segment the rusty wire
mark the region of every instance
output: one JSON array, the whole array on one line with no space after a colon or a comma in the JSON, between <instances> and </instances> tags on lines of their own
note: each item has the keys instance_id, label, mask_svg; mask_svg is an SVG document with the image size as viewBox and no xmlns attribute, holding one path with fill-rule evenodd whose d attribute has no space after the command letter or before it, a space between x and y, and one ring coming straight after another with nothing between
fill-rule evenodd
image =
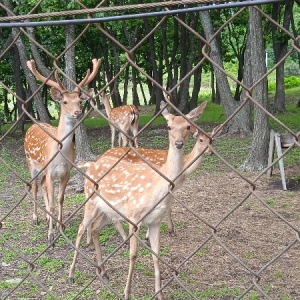
<instances>
[{"instance_id":1,"label":"rusty wire","mask_svg":"<svg viewBox=\"0 0 300 300\"><path fill-rule=\"evenodd\" d=\"M217 70L223 73L246 91L246 98L231 116L225 121L224 125L230 122L244 107L249 102L261 110L290 133L294 138L294 143L279 157L269 166L260 172L253 178L235 168L212 146L208 146L219 160L242 181L247 184L248 190L238 201L213 224L197 214L172 189L174 183L167 178L166 179L170 184L169 194L173 196L177 204L182 207L201 224L205 225L210 233L205 239L194 245L194 249L191 253L187 253L185 257L181 262L174 264L165 257L153 252L147 243L135 231L123 241L110 253L105 258L102 265L109 262L121 249L125 247L131 236L136 236L142 246L159 259L160 263L171 272L161 287L162 291L170 288L171 284L177 283L192 299L198 299L178 275L184 266L190 262L209 242L214 241L244 270L251 276L252 282L237 298L242 299L254 289L259 292L261 296L267 299L271 299L261 284L266 270L272 267L277 260L284 255L293 247L299 244L299 238L300 230L283 215L266 202L257 192L258 180L281 159L287 155L292 148L299 147L298 137L300 132L296 133L259 103L252 94L253 89L259 84L284 60L291 54L293 50L300 52L297 44L299 36L295 37L288 31L266 14L258 6L254 7L259 13L293 40L293 47L278 63L261 78L250 87L239 81L213 60L210 54L211 45L224 28L246 8L244 7L222 24L212 37L208 40L195 31L176 15L171 17L176 19L179 24L184 27L204 44L202 51L203 57L183 79L168 90L143 70L133 58L134 53L155 31L159 29L168 17L169 6L211 4L215 1L201 0L155 2L142 4L113 7L104 7L100 5L93 9L86 8L80 1L76 0L81 6L83 10L34 14L36 10L43 1L40 0L28 15L16 16L6 7L1 3L1 7L6 10L9 16L2 19L3 22L14 21L20 21L39 18L81 15L87 15L98 12L116 12L133 9L140 10L148 8L160 7L164 9L166 13L152 30L130 49L117 40L115 36L98 24L94 24L107 38L124 52L126 58L126 62L112 80L98 91L97 96L115 81L128 66L133 67L166 94L171 95L172 91L179 87L181 83L194 73L197 68L205 61L209 61ZM245 204L252 196L268 211L288 227L296 236L275 255L259 268L254 268L238 255L221 239L221 226L233 216L235 212ZM10 209L0 216L0 236L4 242L4 249L10 249L17 253L17 258L27 264L28 271L22 278L20 282L5 294L0 294L3 299L14 299L18 290L26 280L32 279L49 298L56 299L54 293L37 274L38 265L37 261L52 250L53 244L62 237L70 249L78 251L82 257L95 271L85 283L75 297L80 297L92 284L101 283L120 299L125 299L117 289L102 278L99 271L102 266L98 266L83 249L75 246L74 240L69 238L65 232L74 218L79 215L86 202L93 196L91 195L75 208L60 224L59 229L52 243L35 255L34 259L30 260L15 248L12 242L4 234L5 229L4 222L10 218L27 199L34 201L30 191L32 182L24 179L23 175L13 166L8 165L4 158L0 157L0 162L16 176L24 185L24 193ZM21 34L25 36L38 47L50 58L54 61L54 69L49 74L48 79L52 76L55 70L59 70L64 77L76 84L59 66L59 61L71 47L75 45L86 32L93 22L91 18L90 22L64 51L56 56L51 53L40 43L30 36L26 30L21 27L17 35L0 56L0 61L14 44ZM94 192L110 206L97 190L100 179L96 181L85 173L74 166L85 178L94 183ZM160 113L159 112L138 132L138 136L145 132ZM30 96L26 99L17 99L26 104L32 100L34 95L39 92L44 83ZM87 115L93 110L103 117L109 119L91 102L91 108ZM0 138L1 143L8 139L13 127ZM184 117L181 111L167 99L166 100L176 112ZM128 151L114 164L112 168L122 160L130 150L135 152L135 148L129 147ZM64 155L61 151L62 141L57 141L59 145L58 149L53 158L59 154ZM137 230L139 226L124 216L122 217ZM16 96L4 83L0 82L1 86L8 92ZM23 104L23 114L27 114L33 122L37 123L28 113ZM40 209L46 213L50 214L38 201L37 203ZM204 132L200 126L194 123L193 124L200 132ZM150 162L143 162L156 169ZM53 219L58 222L57 217L52 215ZM57 138L48 133L55 141ZM228 1L216 1L220 4ZM166 195L161 195L161 202ZM230 4L234 7L237 1ZM152 300L156 296L151 293ZM144 158L137 153L136 153L142 160ZM251 1L255 4L260 1ZM143 214L142 219L147 217Z\"/></svg>"}]
</instances>

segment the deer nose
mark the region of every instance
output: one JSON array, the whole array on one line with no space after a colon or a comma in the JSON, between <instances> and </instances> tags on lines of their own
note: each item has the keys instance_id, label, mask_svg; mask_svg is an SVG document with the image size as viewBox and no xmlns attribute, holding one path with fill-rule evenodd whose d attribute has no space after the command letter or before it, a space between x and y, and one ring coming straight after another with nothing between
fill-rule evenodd
<instances>
[{"instance_id":1,"label":"deer nose","mask_svg":"<svg viewBox=\"0 0 300 300\"><path fill-rule=\"evenodd\" d=\"M179 140L175 142L175 146L177 149L181 149L182 148L184 143L183 142L182 140Z\"/></svg>"},{"instance_id":2,"label":"deer nose","mask_svg":"<svg viewBox=\"0 0 300 300\"><path fill-rule=\"evenodd\" d=\"M80 118L78 117L82 116L82 111L80 110L76 111L75 111L74 115L76 118Z\"/></svg>"}]
</instances>

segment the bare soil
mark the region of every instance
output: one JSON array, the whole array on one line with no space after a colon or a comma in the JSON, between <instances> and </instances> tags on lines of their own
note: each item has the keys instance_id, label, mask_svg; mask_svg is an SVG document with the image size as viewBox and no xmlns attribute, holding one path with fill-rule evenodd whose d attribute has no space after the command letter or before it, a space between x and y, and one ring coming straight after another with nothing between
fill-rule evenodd
<instances>
[{"instance_id":1,"label":"bare soil","mask_svg":"<svg viewBox=\"0 0 300 300\"><path fill-rule=\"evenodd\" d=\"M276 168L270 180L264 174L257 179L258 173L236 173L226 167L222 162L218 161L216 167L200 170L187 179L183 187L177 192L172 214L175 225L175 233L171 236L164 225L161 235L161 265L165 299L233 299L245 292L243 299L264 299L260 289L272 300L300 299L300 283L299 236L298 232L300 225L300 181L299 166L286 168L288 191L283 191L279 172ZM74 249L70 243L75 242L77 229L83 214L83 208L79 208L82 202L74 199L79 197L71 187L67 191L64 215L66 222L65 236L59 236L54 248L47 249L47 222L41 217L40 225L36 227L31 224L32 201L24 183L14 174L13 170L23 178L29 175L19 173L22 168L26 169L22 146L23 136L12 136L4 140L6 149L10 149L10 157L13 161L4 189L0 193L0 218L4 218L0 232L0 283L14 279L24 281L14 290L15 285L0 289L0 299L70 299L82 289L86 290L76 299L118 299L118 296L113 296L104 282L96 275L94 251L88 248L84 239L81 248L85 256L79 257L74 285L65 284ZM123 242L115 230L101 247L107 260L106 266L108 270L110 288L117 290L121 295L125 286L128 267L128 245L124 245L112 255L112 251ZM154 294L154 276L151 254L142 243L146 229L142 228L140 249L133 280L132 299L150 299ZM152 127L139 140L141 146L146 148L157 147L153 142L155 137L165 136L165 130L161 127ZM110 140L109 128L90 130L89 134L92 144L100 138ZM9 260L8 253L13 257ZM41 206L43 202L40 194Z\"/></svg>"}]
</instances>

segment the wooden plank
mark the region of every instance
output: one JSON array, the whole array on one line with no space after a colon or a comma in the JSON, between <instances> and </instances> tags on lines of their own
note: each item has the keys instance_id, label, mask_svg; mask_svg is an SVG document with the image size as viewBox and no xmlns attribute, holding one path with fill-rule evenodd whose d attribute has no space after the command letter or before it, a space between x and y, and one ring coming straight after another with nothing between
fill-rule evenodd
<instances>
[{"instance_id":1,"label":"wooden plank","mask_svg":"<svg viewBox=\"0 0 300 300\"><path fill-rule=\"evenodd\" d=\"M283 189L286 190L287 190L285 176L285 174L283 160L282 158L278 161L279 165L280 172L282 183ZM281 144L280 135L279 133L275 133L274 137L275 139L275 143L277 151L277 157L283 156L282 155L282 151Z\"/></svg>"},{"instance_id":2,"label":"wooden plank","mask_svg":"<svg viewBox=\"0 0 300 300\"><path fill-rule=\"evenodd\" d=\"M281 134L280 137L281 143L281 147L283 148L287 148L291 146L294 142L293 136L290 134Z\"/></svg>"},{"instance_id":3,"label":"wooden plank","mask_svg":"<svg viewBox=\"0 0 300 300\"><path fill-rule=\"evenodd\" d=\"M268 167L272 164L274 155L274 135L275 133L273 129L271 129L270 132L269 150L268 159ZM267 171L267 177L270 178L272 174L273 167L270 167Z\"/></svg>"}]
</instances>

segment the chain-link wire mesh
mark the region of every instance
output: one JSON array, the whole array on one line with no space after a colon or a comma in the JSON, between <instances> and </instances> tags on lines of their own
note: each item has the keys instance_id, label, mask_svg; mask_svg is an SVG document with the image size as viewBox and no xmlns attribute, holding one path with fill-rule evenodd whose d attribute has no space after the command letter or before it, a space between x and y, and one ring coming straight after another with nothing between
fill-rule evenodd
<instances>
[{"instance_id":1,"label":"chain-link wire mesh","mask_svg":"<svg viewBox=\"0 0 300 300\"><path fill-rule=\"evenodd\" d=\"M299 55L298 35L288 30L259 5L276 3L281 1L169 1L120 6L112 6L104 0L92 9L77 0L80 10L63 10L53 13L46 11L47 1L40 0L27 11L15 15L5 1L1 3L2 15L1 28L12 31L0 54L1 64L6 65L12 52L24 48L27 54L37 48L44 61L54 61L52 70L41 70L46 80L31 93L33 84L28 83L27 95L23 99L12 84L2 79L1 91L22 105L18 116L0 138L1 155L0 159L1 175L0 230L0 295L1 299L125 299L123 294L129 266L129 240L136 236L139 246L131 287L132 299L154 299L162 291L166 299L296 299L300 297L298 285L299 277L299 191L276 188L266 178L267 171L274 167L275 179L280 178L276 167L279 160L299 156L298 130L278 118L256 95L256 90L285 62L293 55ZM144 83L158 89L173 112L187 118L181 111L186 109L179 100L174 105L173 97L178 89L208 62L216 74L225 74L230 83L239 85L244 96L230 115L217 124L204 126L194 118L190 123L200 136L210 138L203 150L171 179L156 165L130 145L111 165L102 162L99 167L104 173L94 174L78 166L64 150L64 142L92 116L109 120L103 109L99 107L98 98L131 68L131 72L137 72ZM23 147L24 135L14 131L25 117L31 123L39 124L29 109L34 101L34 110L38 111L39 97L47 94L49 80L54 80L54 73L57 69L64 84L68 81L79 89L78 95L89 95L78 83L84 78L72 78L62 67L66 55L73 47L94 37L97 32L102 43L99 49L109 43L115 53L125 61L116 74L94 80L95 94L84 115L65 138L57 140L57 136L51 130L43 129L59 145L51 157L48 165L61 155L74 167L70 177L80 174L92 184L85 196L67 187L62 220L52 211L42 204L43 188L39 188L38 200L32 194L34 180L40 175L36 173L30 178ZM101 191L101 182L119 175L118 165L135 173L137 168L153 168L158 176L164 177L169 195L175 199L171 210L176 234L168 235L167 226L161 225L161 251L153 251L145 239L146 229L139 222L147 218L155 207L141 213L138 223L128 215L122 215L132 229L124 242L111 222L100 233L100 241L104 259L99 267L96 261L94 250L87 247L85 241L75 247L78 227L85 212L93 216L92 225L96 228L101 219L93 204L94 196L110 205ZM279 30L281 37L288 40L287 51L278 62L249 84L237 78L213 55L214 43L219 42L221 34L233 24L251 6L264 20L264 26ZM239 169L253 139L247 138L247 146L238 139L226 148L227 138L214 139L213 127L222 123L225 129L246 106L252 107L266 118L270 119L276 131L287 132L291 138L289 145L268 167L256 172L244 172ZM168 86L152 71L139 63L143 47L151 47L152 42L169 20L193 37L195 45L187 45L198 53L199 60L179 79ZM76 36L62 52L58 44L57 53L51 53L46 39L39 42L32 29L53 28L52 35L56 27L75 24ZM229 13L226 19L220 17L220 25L210 37L206 35L192 22L201 22L195 18L188 18L203 11L217 12L221 9L228 9ZM137 135L140 148L148 140L158 138L158 132L162 137L163 147L168 145L168 134L159 127L155 132L153 123L165 109L156 105L155 113L145 125L140 125ZM180 190L174 191L176 180L194 161L203 157L211 163L185 180ZM102 153L110 147L110 134L107 128L89 130L90 138L95 144L101 144ZM155 274L153 270L152 255L159 260L162 283L156 295L154 291ZM148 30L139 35L138 15L142 18L156 17ZM43 219L46 214L60 225L50 240L47 239L48 221ZM79 252L73 284L68 281L70 267L75 249ZM32 226L31 217L34 201L39 209L39 226ZM118 39L117 28L123 24L128 44L124 44ZM143 164L122 164L130 151L134 159L141 159ZM298 182L299 170L292 165L287 174ZM26 65L27 58L20 55L22 69L32 77ZM155 197L148 193L149 199L163 202L165 193ZM132 19L132 32L121 22ZM105 263L109 280L101 274ZM101 56L102 62L99 72L109 61ZM214 154L210 159L205 156L204 151L210 151ZM186 154L195 142L190 138ZM13 70L7 70L13 82ZM168 152L160 151L159 156L166 156ZM77 61L82 70L89 69ZM137 189L147 187L143 182ZM120 191L127 185L120 183ZM90 51L89 45L85 45L86 51ZM113 26L104 26L110 21ZM156 190L155 181L151 189ZM162 62L156 56L157 64ZM116 212L121 213L117 208L112 207ZM37 18L45 22L35 22ZM176 40L174 36L165 37ZM93 234L98 237L97 229ZM91 58L97 57L94 52Z\"/></svg>"}]
</instances>

